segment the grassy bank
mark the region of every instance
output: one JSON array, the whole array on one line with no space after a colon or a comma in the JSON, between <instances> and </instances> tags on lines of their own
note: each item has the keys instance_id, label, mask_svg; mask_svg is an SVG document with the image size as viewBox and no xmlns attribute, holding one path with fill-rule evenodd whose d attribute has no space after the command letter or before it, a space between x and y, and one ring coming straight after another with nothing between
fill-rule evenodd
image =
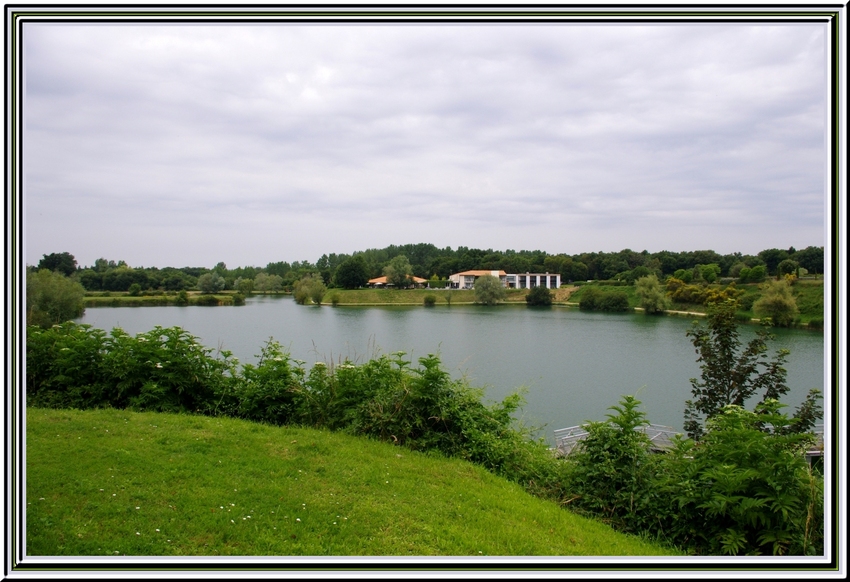
<instances>
[{"instance_id":1,"label":"grassy bank","mask_svg":"<svg viewBox=\"0 0 850 582\"><path fill-rule=\"evenodd\" d=\"M576 516L555 504L528 495L520 487L466 462L418 453L372 440L316 430L273 427L241 420L106 409L86 411L27 409L27 550L29 555L296 556L346 555L399 556L523 556L674 555L670 550L616 532L601 523Z\"/></svg>"},{"instance_id":2,"label":"grassy bank","mask_svg":"<svg viewBox=\"0 0 850 582\"><path fill-rule=\"evenodd\" d=\"M118 292L98 292L87 294L84 298L84 304L85 308L106 307L131 307L180 305L177 293L130 296L126 293ZM188 305L234 305L234 297L237 292L226 292L203 295L198 292L187 292Z\"/></svg>"}]
</instances>

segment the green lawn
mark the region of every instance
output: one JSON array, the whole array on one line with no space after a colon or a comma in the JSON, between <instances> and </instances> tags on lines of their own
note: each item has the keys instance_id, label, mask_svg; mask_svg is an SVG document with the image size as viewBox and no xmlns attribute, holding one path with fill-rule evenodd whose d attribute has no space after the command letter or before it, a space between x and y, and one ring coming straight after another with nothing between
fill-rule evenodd
<instances>
[{"instance_id":1,"label":"green lawn","mask_svg":"<svg viewBox=\"0 0 850 582\"><path fill-rule=\"evenodd\" d=\"M518 556L677 555L671 550L616 532L601 523L577 516L553 503L530 496L518 486L466 462L417 453L391 445L342 434L305 429L279 428L232 419L124 411L111 409L83 411L27 409L26 519L28 555L267 556L406 556Z\"/></svg>"}]
</instances>

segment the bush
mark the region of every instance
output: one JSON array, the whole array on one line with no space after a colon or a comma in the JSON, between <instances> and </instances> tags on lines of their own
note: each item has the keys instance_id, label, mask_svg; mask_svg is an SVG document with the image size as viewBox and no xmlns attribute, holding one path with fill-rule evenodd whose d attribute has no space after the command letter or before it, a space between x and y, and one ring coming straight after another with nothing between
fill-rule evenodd
<instances>
[{"instance_id":1,"label":"bush","mask_svg":"<svg viewBox=\"0 0 850 582\"><path fill-rule=\"evenodd\" d=\"M792 293L790 284L785 280L769 282L764 286L762 296L751 306L758 316L769 318L773 325L784 327L790 327L794 322L799 312L797 308L796 301Z\"/></svg>"},{"instance_id":2,"label":"bush","mask_svg":"<svg viewBox=\"0 0 850 582\"><path fill-rule=\"evenodd\" d=\"M437 299L436 295L432 294L428 294L424 296L423 300L423 304L427 307L433 307L435 304Z\"/></svg>"},{"instance_id":3,"label":"bush","mask_svg":"<svg viewBox=\"0 0 850 582\"><path fill-rule=\"evenodd\" d=\"M597 310L599 302L603 293L602 290L595 287L590 286L584 289L579 302L580 309L585 310Z\"/></svg>"},{"instance_id":4,"label":"bush","mask_svg":"<svg viewBox=\"0 0 850 582\"><path fill-rule=\"evenodd\" d=\"M823 480L811 472L804 454L807 445L811 444L813 435L792 433L789 419L779 412L781 405L775 400L766 400L752 412L735 405L727 406L722 413L709 420L706 434L697 448L688 441L682 442L668 464L673 478L665 491L670 503L669 514L676 517L669 521L670 533L680 545L701 554L754 555L817 555L823 553Z\"/></svg>"},{"instance_id":5,"label":"bush","mask_svg":"<svg viewBox=\"0 0 850 582\"><path fill-rule=\"evenodd\" d=\"M193 303L194 305L203 306L218 306L220 303L219 299L213 295L201 295L194 298Z\"/></svg>"},{"instance_id":6,"label":"bush","mask_svg":"<svg viewBox=\"0 0 850 582\"><path fill-rule=\"evenodd\" d=\"M589 433L566 459L571 466L568 489L574 498L570 506L582 512L600 516L606 521L625 531L639 531L651 524L652 516L647 514L645 505L653 495L653 476L648 437L635 429L647 424L644 413L637 410L640 402L632 396L623 396L619 406L609 407L616 414L607 414L608 422L592 422L584 426Z\"/></svg>"},{"instance_id":7,"label":"bush","mask_svg":"<svg viewBox=\"0 0 850 582\"><path fill-rule=\"evenodd\" d=\"M525 298L526 301L529 306L552 306L552 292L547 288L542 286L538 286L531 289Z\"/></svg>"},{"instance_id":8,"label":"bush","mask_svg":"<svg viewBox=\"0 0 850 582\"><path fill-rule=\"evenodd\" d=\"M246 301L245 296L240 293L235 293L232 298L234 307L235 306L241 306L245 305Z\"/></svg>"},{"instance_id":9,"label":"bush","mask_svg":"<svg viewBox=\"0 0 850 582\"><path fill-rule=\"evenodd\" d=\"M609 292L604 292L598 304L600 310L610 312L620 312L629 310L629 303L627 294L622 291L613 291Z\"/></svg>"},{"instance_id":10,"label":"bush","mask_svg":"<svg viewBox=\"0 0 850 582\"><path fill-rule=\"evenodd\" d=\"M189 301L188 294L185 290L180 290L177 295L175 302L176 305L180 306L184 306L188 305Z\"/></svg>"},{"instance_id":11,"label":"bush","mask_svg":"<svg viewBox=\"0 0 850 582\"><path fill-rule=\"evenodd\" d=\"M141 288L139 284L138 283L134 283L129 286L128 294L131 296L139 296L141 293Z\"/></svg>"},{"instance_id":12,"label":"bush","mask_svg":"<svg viewBox=\"0 0 850 582\"><path fill-rule=\"evenodd\" d=\"M330 299L332 306L337 307L341 299L340 294L335 292L331 295Z\"/></svg>"}]
</instances>

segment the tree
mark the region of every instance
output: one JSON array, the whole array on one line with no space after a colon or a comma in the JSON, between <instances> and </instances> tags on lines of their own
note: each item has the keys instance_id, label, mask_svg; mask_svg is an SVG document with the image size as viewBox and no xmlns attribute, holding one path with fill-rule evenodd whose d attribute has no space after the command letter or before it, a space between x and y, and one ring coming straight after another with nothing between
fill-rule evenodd
<instances>
[{"instance_id":1,"label":"tree","mask_svg":"<svg viewBox=\"0 0 850 582\"><path fill-rule=\"evenodd\" d=\"M531 306L552 306L552 294L550 290L543 286L536 286L529 291L525 298L528 305Z\"/></svg>"},{"instance_id":2,"label":"tree","mask_svg":"<svg viewBox=\"0 0 850 582\"><path fill-rule=\"evenodd\" d=\"M767 342L774 339L766 327L757 332L757 336L742 348L736 319L737 301L730 299L709 306L707 328L697 323L686 333L696 350L701 370L701 379L691 378L693 400L686 401L684 428L690 437L698 441L704 433L704 421L716 416L728 405L744 406L749 399L761 392L760 404L770 399L777 400L790 390L786 383L786 371L784 367L789 351L784 349L778 350L773 359L768 361ZM794 416L796 429L801 432L810 430L819 414L817 399L820 392L812 389Z\"/></svg>"},{"instance_id":3,"label":"tree","mask_svg":"<svg viewBox=\"0 0 850 582\"><path fill-rule=\"evenodd\" d=\"M46 269L52 271L57 271L67 276L71 275L76 271L77 262L72 254L66 252L60 253L52 253L49 255L43 255L37 266L37 270Z\"/></svg>"},{"instance_id":4,"label":"tree","mask_svg":"<svg viewBox=\"0 0 850 582\"><path fill-rule=\"evenodd\" d=\"M250 295L252 293L254 286L254 282L252 278L248 278L238 277L234 283L234 286L238 292L244 296Z\"/></svg>"},{"instance_id":5,"label":"tree","mask_svg":"<svg viewBox=\"0 0 850 582\"><path fill-rule=\"evenodd\" d=\"M814 274L820 274L824 273L824 251L823 247L816 247L810 246L802 250L801 250L794 254L794 258L799 264L802 267Z\"/></svg>"},{"instance_id":6,"label":"tree","mask_svg":"<svg viewBox=\"0 0 850 582\"><path fill-rule=\"evenodd\" d=\"M762 295L753 305L753 311L760 317L769 317L772 324L781 327L790 327L799 312L788 281L783 279L778 281L771 281L765 284Z\"/></svg>"},{"instance_id":7,"label":"tree","mask_svg":"<svg viewBox=\"0 0 850 582\"><path fill-rule=\"evenodd\" d=\"M35 325L46 328L82 316L84 312L84 304L83 300L85 291L79 283L63 275L59 272L53 272L47 269L43 269L35 273L27 273L26 280L26 296L27 306L26 319L28 325Z\"/></svg>"},{"instance_id":8,"label":"tree","mask_svg":"<svg viewBox=\"0 0 850 582\"><path fill-rule=\"evenodd\" d=\"M778 264L777 269L777 277L780 278L787 274L794 274L798 270L800 265L797 261L789 259L785 259Z\"/></svg>"},{"instance_id":9,"label":"tree","mask_svg":"<svg viewBox=\"0 0 850 582\"><path fill-rule=\"evenodd\" d=\"M387 285L393 285L398 288L408 288L413 282L411 278L413 271L410 263L406 256L402 255L398 255L391 260L384 268L383 272L387 279Z\"/></svg>"},{"instance_id":10,"label":"tree","mask_svg":"<svg viewBox=\"0 0 850 582\"><path fill-rule=\"evenodd\" d=\"M293 296L296 302L301 305L305 304L309 299L317 304L321 304L322 299L327 289L320 275L316 273L305 276L296 283L293 289Z\"/></svg>"},{"instance_id":11,"label":"tree","mask_svg":"<svg viewBox=\"0 0 850 582\"><path fill-rule=\"evenodd\" d=\"M364 258L359 254L344 261L338 266L334 276L334 281L337 286L347 289L355 289L365 286L369 280L368 271L368 267Z\"/></svg>"},{"instance_id":12,"label":"tree","mask_svg":"<svg viewBox=\"0 0 850 582\"><path fill-rule=\"evenodd\" d=\"M660 313L669 308L669 300L663 287L655 274L651 275L638 279L635 284L635 291L646 314Z\"/></svg>"},{"instance_id":13,"label":"tree","mask_svg":"<svg viewBox=\"0 0 850 582\"><path fill-rule=\"evenodd\" d=\"M199 277L197 285L202 294L210 294L218 292L224 289L225 285L225 281L218 273L212 272L214 273L207 273Z\"/></svg>"},{"instance_id":14,"label":"tree","mask_svg":"<svg viewBox=\"0 0 850 582\"><path fill-rule=\"evenodd\" d=\"M788 258L788 252L784 250L773 248L775 249L767 249L758 253L758 257L764 261L767 270L767 274L771 275L775 274L779 263Z\"/></svg>"},{"instance_id":15,"label":"tree","mask_svg":"<svg viewBox=\"0 0 850 582\"><path fill-rule=\"evenodd\" d=\"M507 293L500 280L496 277L492 275L484 275L479 277L475 281L474 286L476 302L488 305L495 305L506 298Z\"/></svg>"},{"instance_id":16,"label":"tree","mask_svg":"<svg viewBox=\"0 0 850 582\"><path fill-rule=\"evenodd\" d=\"M283 280L279 275L274 274L270 275L262 272L256 275L254 279L254 288L259 292L265 293L268 292L278 292L282 288Z\"/></svg>"}]
</instances>

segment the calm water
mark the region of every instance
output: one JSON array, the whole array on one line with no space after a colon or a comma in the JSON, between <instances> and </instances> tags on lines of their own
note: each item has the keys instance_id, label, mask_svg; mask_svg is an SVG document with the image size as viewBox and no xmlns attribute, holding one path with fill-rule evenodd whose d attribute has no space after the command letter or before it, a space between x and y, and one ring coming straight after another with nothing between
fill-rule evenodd
<instances>
[{"instance_id":1,"label":"calm water","mask_svg":"<svg viewBox=\"0 0 850 582\"><path fill-rule=\"evenodd\" d=\"M191 307L89 308L80 322L108 330L118 326L132 334L149 331L155 326L179 326L198 337L207 347L229 349L242 362L253 362L267 338L273 337L289 350L293 357L308 362L348 359L363 362L377 353L405 352L415 360L430 353L439 353L444 366L456 377L466 376L472 385L485 388L485 400L498 400L522 386L528 388L523 418L527 424L545 427L541 435L551 439L551 430L601 419L622 394L637 394L651 422L681 429L684 401L691 396L689 378L700 376L694 349L685 334L692 320L678 317L647 317L640 314L613 314L589 313L570 308L530 309L524 306L499 306L371 307L298 306L290 297L252 297L241 307ZM824 335L800 330L777 330L771 353L782 346L792 351L786 366L791 390L784 401L793 407L800 403L810 388L824 388ZM744 342L754 335L755 326L742 326Z\"/></svg>"}]
</instances>

